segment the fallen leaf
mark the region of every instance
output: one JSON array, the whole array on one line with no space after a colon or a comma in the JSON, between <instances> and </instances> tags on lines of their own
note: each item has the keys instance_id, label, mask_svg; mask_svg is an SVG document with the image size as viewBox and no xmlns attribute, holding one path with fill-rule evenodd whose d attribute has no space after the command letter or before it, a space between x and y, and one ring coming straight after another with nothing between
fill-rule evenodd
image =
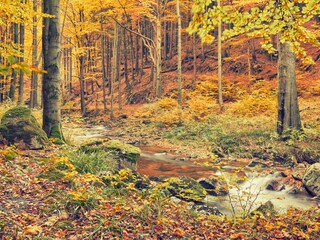
<instances>
[{"instance_id":1,"label":"fallen leaf","mask_svg":"<svg viewBox=\"0 0 320 240\"><path fill-rule=\"evenodd\" d=\"M31 225L27 227L23 230L23 232L24 234L29 235L38 235L41 231L42 233L42 227L40 226L35 225Z\"/></svg>"},{"instance_id":2,"label":"fallen leaf","mask_svg":"<svg viewBox=\"0 0 320 240\"><path fill-rule=\"evenodd\" d=\"M177 228L175 229L173 234L177 236L180 236L181 237L185 235L184 231L180 228Z\"/></svg>"}]
</instances>

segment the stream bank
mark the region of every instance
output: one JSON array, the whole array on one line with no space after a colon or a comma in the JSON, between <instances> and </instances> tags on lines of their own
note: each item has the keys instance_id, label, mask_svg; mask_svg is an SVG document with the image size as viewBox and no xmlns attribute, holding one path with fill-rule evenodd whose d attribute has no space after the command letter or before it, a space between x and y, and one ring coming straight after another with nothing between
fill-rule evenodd
<instances>
[{"instance_id":1,"label":"stream bank","mask_svg":"<svg viewBox=\"0 0 320 240\"><path fill-rule=\"evenodd\" d=\"M228 195L215 196L207 195L204 200L207 205L216 207L221 212L226 215L232 215L232 209L237 212L244 211L250 211L267 202L270 201L276 206L276 211L285 211L291 207L305 209L317 206L319 202L311 197L304 189L300 181L294 180L292 171L278 166L274 166L272 162L263 161L248 159L214 159L202 159L182 151L178 148L170 147L143 145L138 145L142 152L137 167L137 172L148 177L159 177L163 178L174 177L187 177L198 180L201 179L219 178L229 191ZM67 134L71 135L74 140L79 145L85 142L100 139L117 139L123 141L128 141L128 136L124 135L112 135L107 127L99 125L93 126L88 125L83 127L74 127L65 129Z\"/></svg>"}]
</instances>

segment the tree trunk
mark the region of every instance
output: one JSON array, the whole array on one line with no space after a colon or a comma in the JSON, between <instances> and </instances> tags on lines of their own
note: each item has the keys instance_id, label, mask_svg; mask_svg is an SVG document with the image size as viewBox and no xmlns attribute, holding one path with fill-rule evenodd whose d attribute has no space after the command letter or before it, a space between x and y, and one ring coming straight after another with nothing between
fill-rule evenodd
<instances>
[{"instance_id":1,"label":"tree trunk","mask_svg":"<svg viewBox=\"0 0 320 240\"><path fill-rule=\"evenodd\" d=\"M114 34L112 54L112 71L110 82L110 119L113 120L114 118L114 111L113 107L114 103L114 83L116 79L117 75L116 71L116 67L118 62L117 58L118 56L117 52L118 38L118 27L117 23L115 23L114 28Z\"/></svg>"},{"instance_id":2,"label":"tree trunk","mask_svg":"<svg viewBox=\"0 0 320 240\"><path fill-rule=\"evenodd\" d=\"M12 71L12 78L10 84L9 97L13 103L15 100L15 94L16 86L17 76L17 72L14 68ZM18 32L18 24L13 24L13 35L14 47L17 51L18 37L19 39Z\"/></svg>"},{"instance_id":3,"label":"tree trunk","mask_svg":"<svg viewBox=\"0 0 320 240\"><path fill-rule=\"evenodd\" d=\"M60 102L61 88L60 65L60 8L59 10L60 0L45 0L43 3L43 10L45 14L55 15L55 18L44 18L43 23L44 27L42 36L43 48L43 64L44 70L48 72L43 74L42 90L43 102L43 129L50 138L56 138L64 142L64 140L61 128L61 119Z\"/></svg>"},{"instance_id":4,"label":"tree trunk","mask_svg":"<svg viewBox=\"0 0 320 240\"><path fill-rule=\"evenodd\" d=\"M180 9L180 5L179 0L176 0L176 10L177 14L178 30L178 64L177 68L178 72L178 102L179 106L182 106L182 92L181 81L182 75L181 56L181 33L182 29L181 28L181 20Z\"/></svg>"},{"instance_id":5,"label":"tree trunk","mask_svg":"<svg viewBox=\"0 0 320 240\"><path fill-rule=\"evenodd\" d=\"M33 71L32 73L31 80L30 100L30 108L34 108L38 106L37 96L38 84L38 75L37 73ZM33 19L33 27L32 34L33 32L32 45L32 64L34 67L38 67L37 54L38 56L37 47L38 49L37 38L37 16L34 16ZM33 9L36 13L37 11L37 0L33 0Z\"/></svg>"},{"instance_id":6,"label":"tree trunk","mask_svg":"<svg viewBox=\"0 0 320 240\"><path fill-rule=\"evenodd\" d=\"M125 79L127 94L127 99L130 99L131 97L132 91L132 87L129 81L128 70L128 54L127 47L128 49L126 35L126 30L127 29L123 28L123 38L124 56L124 71Z\"/></svg>"},{"instance_id":7,"label":"tree trunk","mask_svg":"<svg viewBox=\"0 0 320 240\"><path fill-rule=\"evenodd\" d=\"M135 38L135 46L136 44L135 53L135 70L137 77L139 73L140 72L139 69L139 51L141 47L140 48L140 43L139 36L136 35ZM142 58L143 60L143 56L141 56Z\"/></svg>"},{"instance_id":8,"label":"tree trunk","mask_svg":"<svg viewBox=\"0 0 320 240\"><path fill-rule=\"evenodd\" d=\"M161 24L160 7L161 1L159 0L157 0L157 16L155 29L156 33L156 47L155 51L156 51L155 57L156 61L155 65L156 69L156 96L157 98L161 98L162 94L162 90L161 73L161 36Z\"/></svg>"},{"instance_id":9,"label":"tree trunk","mask_svg":"<svg viewBox=\"0 0 320 240\"><path fill-rule=\"evenodd\" d=\"M193 73L192 84L195 85L196 81L197 66L196 62L197 63L196 45L196 34L194 34L192 35L193 43Z\"/></svg>"},{"instance_id":10,"label":"tree trunk","mask_svg":"<svg viewBox=\"0 0 320 240\"><path fill-rule=\"evenodd\" d=\"M81 110L82 116L85 116L86 114L85 94L85 86L86 88L85 78L84 73L85 75L85 57L84 53L80 53L82 54L79 57L79 72L80 90L80 98ZM79 48L84 47L85 37L85 35L82 35L79 44L78 42L78 46ZM80 22L84 22L84 11L85 10L81 9L79 14L80 16Z\"/></svg>"},{"instance_id":11,"label":"tree trunk","mask_svg":"<svg viewBox=\"0 0 320 240\"><path fill-rule=\"evenodd\" d=\"M279 48L278 71L278 114L277 131L280 136L283 136L284 131L292 129L301 130L301 123L298 102L296 82L295 62L296 60L290 44L286 43L283 44L279 42Z\"/></svg>"},{"instance_id":12,"label":"tree trunk","mask_svg":"<svg viewBox=\"0 0 320 240\"><path fill-rule=\"evenodd\" d=\"M20 71L19 78L19 91L18 100L18 104L23 104L23 100L24 82L24 73L21 69ZM20 51L21 53L20 62L24 62L24 45L25 29L23 24L21 22L20 27Z\"/></svg>"},{"instance_id":13,"label":"tree trunk","mask_svg":"<svg viewBox=\"0 0 320 240\"><path fill-rule=\"evenodd\" d=\"M221 111L223 111L224 110L222 94L222 55L221 40L222 30L221 17L219 17L218 20L219 21L218 26L218 99L220 110ZM217 1L217 6L220 7L220 0Z\"/></svg>"},{"instance_id":14,"label":"tree trunk","mask_svg":"<svg viewBox=\"0 0 320 240\"><path fill-rule=\"evenodd\" d=\"M85 116L86 114L85 95L85 84L84 75L85 65L84 67L85 58L82 54L79 58L79 73L80 91L80 100L81 110L82 116Z\"/></svg>"},{"instance_id":15,"label":"tree trunk","mask_svg":"<svg viewBox=\"0 0 320 240\"><path fill-rule=\"evenodd\" d=\"M107 109L106 102L106 88L107 76L105 60L105 45L106 47L105 40L104 30L103 28L102 17L99 19L101 20L100 24L101 32L101 50L102 68L102 81L103 99L103 105L104 113L105 113Z\"/></svg>"},{"instance_id":16,"label":"tree trunk","mask_svg":"<svg viewBox=\"0 0 320 240\"><path fill-rule=\"evenodd\" d=\"M116 77L115 82L118 82L118 109L121 110L122 108L122 99L121 84L120 73L121 55L121 45L122 39L119 26L117 26L118 30L117 31L118 34L117 39L118 37L117 44L117 57L116 70Z\"/></svg>"}]
</instances>

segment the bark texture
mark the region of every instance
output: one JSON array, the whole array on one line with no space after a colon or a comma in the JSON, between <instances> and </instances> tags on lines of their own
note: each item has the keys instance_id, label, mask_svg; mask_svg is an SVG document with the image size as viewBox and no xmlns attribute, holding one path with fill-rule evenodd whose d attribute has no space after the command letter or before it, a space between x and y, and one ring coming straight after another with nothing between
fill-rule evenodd
<instances>
[{"instance_id":1,"label":"bark texture","mask_svg":"<svg viewBox=\"0 0 320 240\"><path fill-rule=\"evenodd\" d=\"M289 43L279 43L279 49L278 72L279 91L278 94L278 114L277 131L280 136L283 136L284 131L292 129L301 130L301 123L298 102L296 82L295 61L296 61L295 56Z\"/></svg>"},{"instance_id":2,"label":"bark texture","mask_svg":"<svg viewBox=\"0 0 320 240\"><path fill-rule=\"evenodd\" d=\"M43 43L43 62L44 70L48 72L43 75L42 89L43 103L43 129L49 138L52 137L64 141L64 140L61 128L61 111L60 109L61 93L60 59L60 14L59 12L60 0L43 0L43 12L55 16L54 18L44 18L43 23L44 26L42 39Z\"/></svg>"}]
</instances>

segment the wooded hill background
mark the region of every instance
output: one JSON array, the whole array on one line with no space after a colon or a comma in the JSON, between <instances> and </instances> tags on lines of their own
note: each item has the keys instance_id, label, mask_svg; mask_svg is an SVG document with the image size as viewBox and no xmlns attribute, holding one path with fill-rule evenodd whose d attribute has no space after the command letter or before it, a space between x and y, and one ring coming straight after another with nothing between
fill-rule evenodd
<instances>
[{"instance_id":1,"label":"wooded hill background","mask_svg":"<svg viewBox=\"0 0 320 240\"><path fill-rule=\"evenodd\" d=\"M131 0L104 1L100 0L60 0L61 25L62 93L64 109L75 110L80 109L83 116L91 112L109 112L121 108L124 104L144 103L161 96L176 96L177 82L178 23L176 7L176 1L147 0L143 1ZM41 76L42 62L41 45L42 17L49 17L41 13L42 4L40 0L27 1L23 0L6 0L0 3L1 71L0 101L10 100L29 104L31 108L41 105ZM261 38L240 36L222 42L223 74L223 88L226 92L231 89L243 89L249 92L252 85L262 82L269 86L268 90L276 90L277 53L269 53L260 47ZM194 1L180 1L182 33L182 85L184 89L194 87L196 83L208 81L214 84L217 80L217 43L203 44L196 34L190 34L186 31L192 18L191 8ZM297 75L299 94L307 96L320 94L320 81L318 76L320 52L317 47L305 46L315 62L314 66L298 63ZM229 5L238 10L244 10L261 5L260 1L222 1L223 6ZM319 17L315 16L314 20L306 27L319 36ZM224 101L235 101L234 94L224 94ZM277 36L272 36L272 46L277 47ZM223 30L233 27L223 24ZM217 97L217 89L213 89L213 95ZM217 36L217 30L212 35Z\"/></svg>"}]
</instances>

